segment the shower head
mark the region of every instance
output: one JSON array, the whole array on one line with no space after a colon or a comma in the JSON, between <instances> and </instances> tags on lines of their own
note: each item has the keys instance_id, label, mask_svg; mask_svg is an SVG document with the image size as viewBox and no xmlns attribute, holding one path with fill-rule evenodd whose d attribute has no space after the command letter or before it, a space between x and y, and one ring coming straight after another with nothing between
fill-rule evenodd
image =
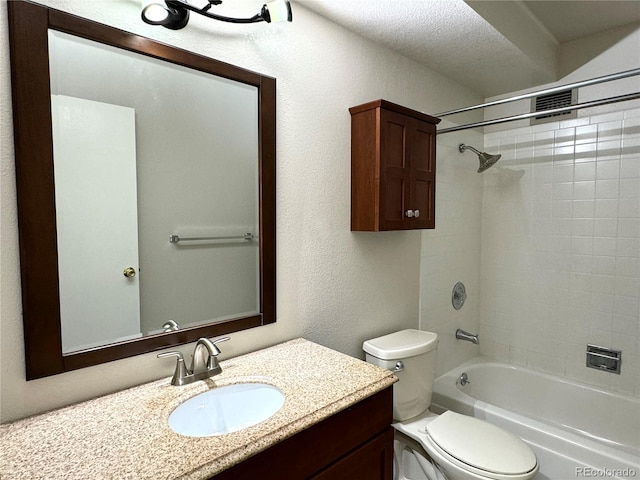
<instances>
[{"instance_id":1,"label":"shower head","mask_svg":"<svg viewBox=\"0 0 640 480\"><path fill-rule=\"evenodd\" d=\"M459 150L462 154L467 148L478 155L479 161L479 167L477 171L479 173L483 172L492 166L501 158L501 154L493 155L485 152L481 152L474 148L474 147L463 144L459 144Z\"/></svg>"}]
</instances>

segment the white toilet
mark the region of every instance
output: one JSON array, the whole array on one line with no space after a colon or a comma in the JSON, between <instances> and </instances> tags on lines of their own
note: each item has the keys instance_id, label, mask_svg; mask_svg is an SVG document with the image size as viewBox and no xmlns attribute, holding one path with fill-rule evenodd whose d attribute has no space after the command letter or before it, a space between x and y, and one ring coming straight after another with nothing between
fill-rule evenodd
<instances>
[{"instance_id":1,"label":"white toilet","mask_svg":"<svg viewBox=\"0 0 640 480\"><path fill-rule=\"evenodd\" d=\"M448 480L526 480L534 477L538 469L537 459L529 447L518 437L482 420L449 411L437 415L429 411L433 388L437 334L416 330L404 330L363 342L367 362L395 371L399 380L394 386L393 415L395 422L393 426L400 434L396 434L395 449L395 480L423 480L442 479L444 474Z\"/></svg>"}]
</instances>

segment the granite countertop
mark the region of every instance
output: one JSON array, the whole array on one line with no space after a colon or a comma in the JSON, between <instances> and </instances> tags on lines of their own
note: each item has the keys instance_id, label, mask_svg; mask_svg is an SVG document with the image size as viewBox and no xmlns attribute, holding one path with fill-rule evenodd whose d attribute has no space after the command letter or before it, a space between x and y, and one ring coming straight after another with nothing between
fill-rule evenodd
<instances>
[{"instance_id":1,"label":"granite countertop","mask_svg":"<svg viewBox=\"0 0 640 480\"><path fill-rule=\"evenodd\" d=\"M393 384L398 379L390 372L303 339L298 339L221 362L223 373L208 380L181 387L171 386L168 378L0 426L0 476L3 480L18 479L136 479L203 479L214 475ZM286 395L283 407L266 421L238 432L213 437L199 438L186 437L175 433L168 427L168 418L173 409L188 398L217 386L247 382L268 383L279 388Z\"/></svg>"}]
</instances>

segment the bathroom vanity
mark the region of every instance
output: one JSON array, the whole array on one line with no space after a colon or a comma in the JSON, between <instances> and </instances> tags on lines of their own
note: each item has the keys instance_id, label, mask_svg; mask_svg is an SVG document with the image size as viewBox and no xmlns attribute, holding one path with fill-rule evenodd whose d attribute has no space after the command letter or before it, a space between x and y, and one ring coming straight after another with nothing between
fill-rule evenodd
<instances>
[{"instance_id":1,"label":"bathroom vanity","mask_svg":"<svg viewBox=\"0 0 640 480\"><path fill-rule=\"evenodd\" d=\"M392 476L392 385L397 379L391 372L302 339L298 339L221 362L222 375L181 387L172 386L169 378L150 383L36 416L0 426L0 477L4 479L54 479L119 478L242 479L390 480ZM198 438L179 435L169 427L168 417L175 408L191 397L214 388L239 383L265 383L277 387L284 395L284 403L280 410L262 423L225 435Z\"/></svg>"},{"instance_id":2,"label":"bathroom vanity","mask_svg":"<svg viewBox=\"0 0 640 480\"><path fill-rule=\"evenodd\" d=\"M245 461L223 472L214 478L224 480L286 479L343 480L392 480L393 444L393 430L390 426L391 416L392 389L390 387L334 415Z\"/></svg>"}]
</instances>

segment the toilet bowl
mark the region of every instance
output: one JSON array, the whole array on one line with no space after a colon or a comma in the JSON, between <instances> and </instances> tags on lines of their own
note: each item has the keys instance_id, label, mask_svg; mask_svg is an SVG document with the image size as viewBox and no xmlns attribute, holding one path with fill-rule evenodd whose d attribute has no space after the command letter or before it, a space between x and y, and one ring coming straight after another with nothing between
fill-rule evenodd
<instances>
[{"instance_id":1,"label":"toilet bowl","mask_svg":"<svg viewBox=\"0 0 640 480\"><path fill-rule=\"evenodd\" d=\"M416 480L438 480L445 477L450 480L527 480L534 477L538 469L537 459L529 447L518 437L496 426L482 420L449 411L437 416L429 410L433 388L437 334L416 330L404 330L363 342L363 348L368 362L394 371L400 380L394 386L393 417L396 434L396 478ZM417 463L424 463L423 458L431 459L433 470L425 465L419 477L413 470L410 477L401 472L404 463L397 458L399 450L416 450Z\"/></svg>"}]
</instances>

